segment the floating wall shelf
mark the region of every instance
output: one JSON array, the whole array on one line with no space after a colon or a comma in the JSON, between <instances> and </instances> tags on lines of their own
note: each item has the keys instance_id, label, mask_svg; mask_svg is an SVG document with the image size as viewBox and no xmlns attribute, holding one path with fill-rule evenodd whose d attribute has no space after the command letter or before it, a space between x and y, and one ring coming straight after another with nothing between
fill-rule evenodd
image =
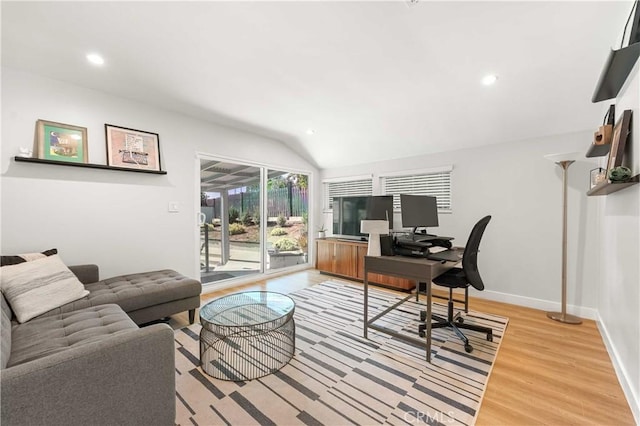
<instances>
[{"instance_id":1,"label":"floating wall shelf","mask_svg":"<svg viewBox=\"0 0 640 426\"><path fill-rule=\"evenodd\" d=\"M598 102L609 99L615 98L624 84L629 74L640 56L640 41L620 49L611 51L604 66L592 98L592 102Z\"/></svg>"},{"instance_id":2,"label":"floating wall shelf","mask_svg":"<svg viewBox=\"0 0 640 426\"><path fill-rule=\"evenodd\" d=\"M585 156L588 158L594 157L598 157L607 155L609 153L611 145L610 143L606 144L597 145L592 143L587 151Z\"/></svg>"},{"instance_id":3,"label":"floating wall shelf","mask_svg":"<svg viewBox=\"0 0 640 426\"><path fill-rule=\"evenodd\" d=\"M640 182L640 174L639 174L632 177L628 180L624 182L612 182L606 181L602 182L595 186L587 192L587 196L598 196L610 194L619 191L628 187L636 184Z\"/></svg>"},{"instance_id":4,"label":"floating wall shelf","mask_svg":"<svg viewBox=\"0 0 640 426\"><path fill-rule=\"evenodd\" d=\"M167 172L162 170L159 171L155 170L135 169L122 167L118 167L99 164L85 163L79 163L42 159L38 158L20 157L16 156L14 158L16 162L21 162L56 165L76 167L120 171L141 173L167 175Z\"/></svg>"}]
</instances>

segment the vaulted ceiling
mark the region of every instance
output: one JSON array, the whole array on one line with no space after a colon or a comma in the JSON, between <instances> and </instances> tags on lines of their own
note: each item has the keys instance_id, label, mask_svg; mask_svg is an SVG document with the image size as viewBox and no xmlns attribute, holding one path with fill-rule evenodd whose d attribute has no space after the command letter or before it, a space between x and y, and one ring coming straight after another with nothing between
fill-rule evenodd
<instances>
[{"instance_id":1,"label":"vaulted ceiling","mask_svg":"<svg viewBox=\"0 0 640 426\"><path fill-rule=\"evenodd\" d=\"M566 1L546 2L422 1L413 5L401 0L385 2L306 2L150 2L2 2L2 65L24 70L188 114L198 118L239 128L282 141L321 169L592 129L601 122L606 106L589 102L610 48L618 42L633 2L629 1ZM85 54L99 52L106 60L101 69L86 63ZM499 76L496 84L486 87L479 82L487 73Z\"/></svg>"}]
</instances>

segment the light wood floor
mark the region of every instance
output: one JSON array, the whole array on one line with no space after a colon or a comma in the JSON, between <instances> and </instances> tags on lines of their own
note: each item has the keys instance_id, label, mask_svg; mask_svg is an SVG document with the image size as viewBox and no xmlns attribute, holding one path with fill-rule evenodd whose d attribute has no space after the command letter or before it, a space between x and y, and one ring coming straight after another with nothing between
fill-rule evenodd
<instances>
[{"instance_id":1,"label":"light wood floor","mask_svg":"<svg viewBox=\"0 0 640 426\"><path fill-rule=\"evenodd\" d=\"M587 319L580 325L566 325L547 319L543 311L471 297L470 309L509 317L509 322L478 416L476 425L636 425L633 416L618 381L611 362L595 322ZM263 290L290 293L333 278L311 269L203 295L203 302L222 295L240 291ZM172 318L172 325L179 326L189 323L185 313Z\"/></svg>"}]
</instances>

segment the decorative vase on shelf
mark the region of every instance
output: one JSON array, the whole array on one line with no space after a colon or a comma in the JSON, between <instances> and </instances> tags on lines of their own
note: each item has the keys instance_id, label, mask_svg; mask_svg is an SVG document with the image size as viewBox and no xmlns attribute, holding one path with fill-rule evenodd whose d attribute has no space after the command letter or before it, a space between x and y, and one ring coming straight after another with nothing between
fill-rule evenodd
<instances>
[{"instance_id":1,"label":"decorative vase on shelf","mask_svg":"<svg viewBox=\"0 0 640 426\"><path fill-rule=\"evenodd\" d=\"M608 177L610 181L615 182L621 182L625 181L631 177L631 171L629 168L622 166L616 166L618 167L611 168L608 172Z\"/></svg>"},{"instance_id":2,"label":"decorative vase on shelf","mask_svg":"<svg viewBox=\"0 0 640 426\"><path fill-rule=\"evenodd\" d=\"M317 237L320 239L324 239L326 236L326 232L324 231L318 231Z\"/></svg>"}]
</instances>

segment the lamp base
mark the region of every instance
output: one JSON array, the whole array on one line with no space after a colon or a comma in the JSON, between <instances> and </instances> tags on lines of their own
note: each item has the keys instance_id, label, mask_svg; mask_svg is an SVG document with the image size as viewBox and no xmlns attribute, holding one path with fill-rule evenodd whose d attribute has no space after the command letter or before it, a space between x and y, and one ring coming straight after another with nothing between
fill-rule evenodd
<instances>
[{"instance_id":1,"label":"lamp base","mask_svg":"<svg viewBox=\"0 0 640 426\"><path fill-rule=\"evenodd\" d=\"M378 257L381 256L381 251L380 236L381 235L372 233L373 234L369 234L369 236L367 256L374 256Z\"/></svg>"},{"instance_id":2,"label":"lamp base","mask_svg":"<svg viewBox=\"0 0 640 426\"><path fill-rule=\"evenodd\" d=\"M568 314L559 312L547 312L547 317L553 320L569 324L581 324L582 320L578 317L573 315Z\"/></svg>"}]
</instances>

